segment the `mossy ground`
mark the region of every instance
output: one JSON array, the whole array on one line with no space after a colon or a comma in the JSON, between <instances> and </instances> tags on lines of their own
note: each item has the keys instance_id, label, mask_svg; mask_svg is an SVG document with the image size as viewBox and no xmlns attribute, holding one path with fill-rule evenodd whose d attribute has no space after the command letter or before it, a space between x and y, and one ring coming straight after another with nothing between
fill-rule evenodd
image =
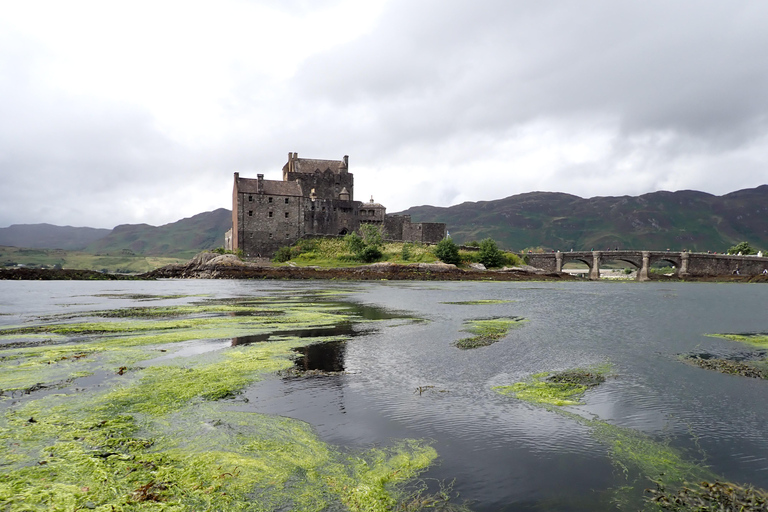
<instances>
[{"instance_id":1,"label":"mossy ground","mask_svg":"<svg viewBox=\"0 0 768 512\"><path fill-rule=\"evenodd\" d=\"M526 320L520 317L507 317L505 318L481 319L467 321L463 330L475 335L471 337L461 339L455 342L455 346L461 349L471 349L490 345L499 341L506 336L509 330L514 327L521 325Z\"/></svg>"},{"instance_id":2,"label":"mossy ground","mask_svg":"<svg viewBox=\"0 0 768 512\"><path fill-rule=\"evenodd\" d=\"M308 425L291 419L230 410L230 404L246 386L292 366L296 347L340 339L336 337L306 338L274 335L275 341L226 348L193 357L176 357L152 364L144 363L160 355L172 355L176 342L220 339L361 321L349 308L314 297L281 296L217 302L207 301L198 306L114 311L107 315L120 321L50 323L4 330L3 337L53 333L60 345L16 346L0 353L0 388L6 391L0 401L0 458L4 467L0 480L0 507L4 510L315 510L391 510L407 498L402 486L412 481L438 456L433 448L421 441L405 440L363 451L345 452L320 441ZM78 386L79 378L99 379L100 386ZM261 312L253 316L233 313Z\"/></svg>"}]
</instances>

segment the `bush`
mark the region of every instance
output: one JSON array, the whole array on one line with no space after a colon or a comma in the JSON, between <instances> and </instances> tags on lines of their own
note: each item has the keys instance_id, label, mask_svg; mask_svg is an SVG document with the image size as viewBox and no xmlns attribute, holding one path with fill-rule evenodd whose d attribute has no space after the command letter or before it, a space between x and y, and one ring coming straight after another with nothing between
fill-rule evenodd
<instances>
[{"instance_id":1,"label":"bush","mask_svg":"<svg viewBox=\"0 0 768 512\"><path fill-rule=\"evenodd\" d=\"M383 235L381 227L371 224L361 224L360 230L364 242L368 246L380 247L383 243Z\"/></svg>"},{"instance_id":2,"label":"bush","mask_svg":"<svg viewBox=\"0 0 768 512\"><path fill-rule=\"evenodd\" d=\"M444 238L435 246L434 253L437 258L444 263L453 264L459 264L460 260L458 246L453 242L451 238Z\"/></svg>"},{"instance_id":3,"label":"bush","mask_svg":"<svg viewBox=\"0 0 768 512\"><path fill-rule=\"evenodd\" d=\"M276 252L273 258L273 261L278 263L285 262L289 261L292 257L292 252L291 247L285 246L279 248Z\"/></svg>"},{"instance_id":4,"label":"bush","mask_svg":"<svg viewBox=\"0 0 768 512\"><path fill-rule=\"evenodd\" d=\"M360 228L361 236L356 233L351 233L345 236L344 240L348 248L354 255L354 259L366 263L371 263L379 260L383 255L381 249L383 242L383 235L380 227L372 224L363 224Z\"/></svg>"},{"instance_id":5,"label":"bush","mask_svg":"<svg viewBox=\"0 0 768 512\"><path fill-rule=\"evenodd\" d=\"M498 247L495 241L489 237L480 242L480 249L478 257L479 262L483 264L486 268L499 267L503 265L505 259L504 254Z\"/></svg>"},{"instance_id":6,"label":"bush","mask_svg":"<svg viewBox=\"0 0 768 512\"><path fill-rule=\"evenodd\" d=\"M366 263L371 263L379 260L383 256L382 251L378 247L374 246L367 246L357 255L358 259Z\"/></svg>"},{"instance_id":7,"label":"bush","mask_svg":"<svg viewBox=\"0 0 768 512\"><path fill-rule=\"evenodd\" d=\"M242 260L244 258L244 254L242 250L243 249L237 249L236 251L225 249L223 247L214 248L211 252L222 255L227 254L233 254L237 256L238 258Z\"/></svg>"},{"instance_id":8,"label":"bush","mask_svg":"<svg viewBox=\"0 0 768 512\"><path fill-rule=\"evenodd\" d=\"M747 255L756 254L757 251L752 248L748 242L744 241L728 249L728 254L738 254Z\"/></svg>"},{"instance_id":9,"label":"bush","mask_svg":"<svg viewBox=\"0 0 768 512\"><path fill-rule=\"evenodd\" d=\"M407 261L411 258L412 254L411 248L410 244L406 243L404 243L402 247L401 254L402 259L403 261Z\"/></svg>"},{"instance_id":10,"label":"bush","mask_svg":"<svg viewBox=\"0 0 768 512\"><path fill-rule=\"evenodd\" d=\"M347 246L348 250L354 254L358 254L362 252L365 248L365 243L362 237L361 237L356 233L350 233L344 236L344 240Z\"/></svg>"}]
</instances>

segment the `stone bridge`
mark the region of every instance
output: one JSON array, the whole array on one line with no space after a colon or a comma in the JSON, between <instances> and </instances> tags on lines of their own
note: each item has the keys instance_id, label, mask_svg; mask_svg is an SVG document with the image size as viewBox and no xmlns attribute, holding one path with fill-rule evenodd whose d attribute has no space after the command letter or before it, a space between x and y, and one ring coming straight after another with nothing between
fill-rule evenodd
<instances>
[{"instance_id":1,"label":"stone bridge","mask_svg":"<svg viewBox=\"0 0 768 512\"><path fill-rule=\"evenodd\" d=\"M675 267L678 277L695 276L711 276L731 274L756 275L764 272L768 267L768 257L744 256L720 254L662 251L582 251L520 254L529 265L551 272L561 272L564 264L571 262L584 262L589 268L589 278L595 280L600 278L600 265L602 261L620 261L628 263L638 269L637 280L647 282L650 267L657 262L663 262Z\"/></svg>"}]
</instances>

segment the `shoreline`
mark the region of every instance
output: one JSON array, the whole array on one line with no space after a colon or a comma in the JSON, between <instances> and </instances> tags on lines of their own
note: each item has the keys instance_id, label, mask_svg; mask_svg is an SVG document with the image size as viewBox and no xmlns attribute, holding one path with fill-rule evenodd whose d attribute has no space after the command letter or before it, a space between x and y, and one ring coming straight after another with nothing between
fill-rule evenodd
<instances>
[{"instance_id":1,"label":"shoreline","mask_svg":"<svg viewBox=\"0 0 768 512\"><path fill-rule=\"evenodd\" d=\"M385 280L436 281L563 281L584 282L589 280L566 273L550 273L527 269L479 270L467 270L444 264L380 264L352 267L322 268L317 267L259 266L248 264L235 265L227 264L211 264L195 265L191 263L186 265L172 265L137 275L110 274L91 270L59 269L38 269L24 268L0 269L0 280L140 280L173 279L259 279L282 280L338 280L361 281ZM720 275L716 276L688 276L684 278L673 276L653 276L650 282L721 282L744 283L768 283L768 275L749 276L745 275ZM601 281L635 281L630 279L601 279Z\"/></svg>"}]
</instances>

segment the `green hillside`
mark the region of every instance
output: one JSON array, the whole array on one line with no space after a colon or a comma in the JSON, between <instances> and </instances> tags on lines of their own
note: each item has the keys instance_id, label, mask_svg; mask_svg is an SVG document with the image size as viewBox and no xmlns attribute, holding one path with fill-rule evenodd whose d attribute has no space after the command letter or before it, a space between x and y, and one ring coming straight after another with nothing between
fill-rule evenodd
<instances>
[{"instance_id":1,"label":"green hillside","mask_svg":"<svg viewBox=\"0 0 768 512\"><path fill-rule=\"evenodd\" d=\"M206 212L172 223L157 227L144 224L116 226L109 235L88 245L84 251L96 255L111 254L126 254L126 251L135 255L150 256L166 256L180 258L190 258L202 250L223 246L225 232L231 228L231 211L222 208L211 212Z\"/></svg>"},{"instance_id":2,"label":"green hillside","mask_svg":"<svg viewBox=\"0 0 768 512\"><path fill-rule=\"evenodd\" d=\"M445 222L452 237L459 244L492 236L506 249L515 250L541 246L548 249L575 250L605 249L618 247L625 249L685 249L701 251L723 251L740 241L749 241L753 247L768 248L768 185L743 190L720 196L693 191L656 192L634 197L597 197L586 199L564 193L531 192L493 201L469 202L450 207L418 206L400 213L411 215L415 222Z\"/></svg>"},{"instance_id":3,"label":"green hillside","mask_svg":"<svg viewBox=\"0 0 768 512\"><path fill-rule=\"evenodd\" d=\"M69 251L61 249L43 249L0 246L0 266L7 267L22 265L27 267L48 268L59 267L67 269L90 270L98 270L108 272L135 273L143 273L173 263L183 263L185 259L165 257L134 255L130 250L108 255L98 255L90 254L79 251Z\"/></svg>"}]
</instances>

